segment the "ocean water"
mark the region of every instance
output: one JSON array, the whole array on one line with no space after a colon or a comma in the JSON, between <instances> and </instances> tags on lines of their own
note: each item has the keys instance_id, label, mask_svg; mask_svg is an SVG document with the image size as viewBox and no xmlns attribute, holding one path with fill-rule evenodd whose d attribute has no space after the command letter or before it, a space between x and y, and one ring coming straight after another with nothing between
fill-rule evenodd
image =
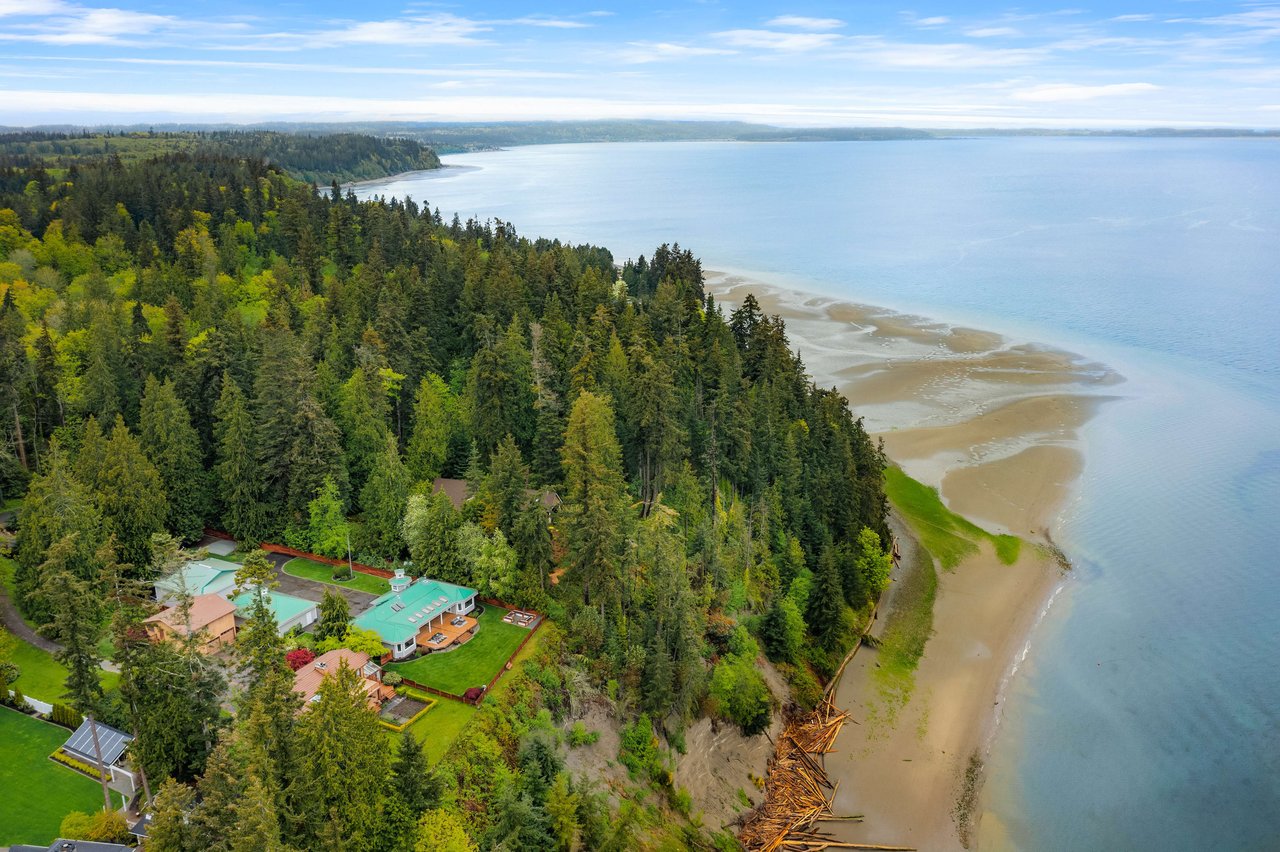
<instances>
[{"instance_id":1,"label":"ocean water","mask_svg":"<svg viewBox=\"0 0 1280 852\"><path fill-rule=\"evenodd\" d=\"M774 144L690 143L543 146L444 158L447 164L469 166L360 186L359 195L406 195L453 215L502 218L525 234L606 245L620 261L677 240L702 257L707 268L744 272L776 283L1056 345L1109 364L1128 379L1085 431L1086 470L1054 533L1076 566L1066 590L1032 637L1032 652L1012 684L989 763L985 803L1019 850L1280 849L1280 373L1280 148L1274 140L1016 138L902 142Z\"/></svg>"}]
</instances>

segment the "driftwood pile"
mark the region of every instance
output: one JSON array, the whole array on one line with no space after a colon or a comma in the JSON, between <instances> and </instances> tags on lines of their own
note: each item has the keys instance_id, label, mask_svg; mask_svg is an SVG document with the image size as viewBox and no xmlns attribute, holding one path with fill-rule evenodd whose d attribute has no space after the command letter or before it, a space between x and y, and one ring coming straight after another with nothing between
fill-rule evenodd
<instances>
[{"instance_id":1,"label":"driftwood pile","mask_svg":"<svg viewBox=\"0 0 1280 852\"><path fill-rule=\"evenodd\" d=\"M881 846L838 841L820 827L820 823L838 821L862 822L861 815L839 817L832 811L837 784L832 785L820 760L822 755L833 750L836 739L849 716L835 706L828 694L813 712L790 721L777 742L766 780L764 803L746 820L738 839L749 852L816 852L827 849L899 850L906 852L911 847Z\"/></svg>"}]
</instances>

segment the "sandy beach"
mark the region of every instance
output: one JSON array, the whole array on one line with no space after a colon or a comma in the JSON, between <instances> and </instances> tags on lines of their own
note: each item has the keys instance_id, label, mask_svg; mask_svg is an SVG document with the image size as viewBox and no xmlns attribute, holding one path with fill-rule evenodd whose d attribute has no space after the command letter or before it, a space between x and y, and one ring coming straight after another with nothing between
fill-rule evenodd
<instances>
[{"instance_id":1,"label":"sandy beach","mask_svg":"<svg viewBox=\"0 0 1280 852\"><path fill-rule=\"evenodd\" d=\"M857 724L846 725L825 767L839 784L834 807L838 814L864 814L865 822L828 825L840 840L912 846L921 849L1000 848L1000 831L989 831L980 841L982 763L999 721L999 705L1005 686L1029 647L1029 635L1066 576L1050 547L1054 524L1084 466L1078 432L1122 379L1108 368L1071 353L886 310L788 290L726 274L708 272L708 288L729 311L752 292L764 311L786 318L790 341L820 385L838 387L872 434L882 438L889 458L911 476L938 489L946 506L992 532L1014 534L1030 542L1013 565L1004 565L988 543L951 570L939 570L931 639L910 682L887 684L873 649L863 648L846 669L834 695ZM895 585L904 583L915 545L909 529L894 521L905 554L871 633L878 637L895 615Z\"/></svg>"}]
</instances>

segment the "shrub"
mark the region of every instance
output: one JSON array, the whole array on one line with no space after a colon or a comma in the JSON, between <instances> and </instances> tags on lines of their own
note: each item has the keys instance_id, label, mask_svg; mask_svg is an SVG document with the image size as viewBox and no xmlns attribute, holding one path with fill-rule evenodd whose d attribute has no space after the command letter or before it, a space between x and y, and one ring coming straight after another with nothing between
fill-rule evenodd
<instances>
[{"instance_id":1,"label":"shrub","mask_svg":"<svg viewBox=\"0 0 1280 852\"><path fill-rule=\"evenodd\" d=\"M299 648L287 653L285 658L287 663L292 671L297 672L311 663L316 659L316 654L311 650L307 648Z\"/></svg>"},{"instance_id":2,"label":"shrub","mask_svg":"<svg viewBox=\"0 0 1280 852\"><path fill-rule=\"evenodd\" d=\"M98 769L88 764L71 757L61 751L57 751L50 755L51 759L73 769L88 775L98 781L100 774Z\"/></svg>"},{"instance_id":3,"label":"shrub","mask_svg":"<svg viewBox=\"0 0 1280 852\"><path fill-rule=\"evenodd\" d=\"M808 668L802 664L794 666L778 666L786 678L791 691L792 700L804 710L812 710L821 701L823 694L823 688Z\"/></svg>"},{"instance_id":4,"label":"shrub","mask_svg":"<svg viewBox=\"0 0 1280 852\"><path fill-rule=\"evenodd\" d=\"M569 745L574 748L593 744L599 740L600 731L588 731L582 721L576 721L569 731Z\"/></svg>"},{"instance_id":5,"label":"shrub","mask_svg":"<svg viewBox=\"0 0 1280 852\"><path fill-rule=\"evenodd\" d=\"M662 764L657 740L648 714L642 714L633 724L622 728L619 756L620 762L627 767L629 774L632 778L645 778L668 783L670 774Z\"/></svg>"},{"instance_id":6,"label":"shrub","mask_svg":"<svg viewBox=\"0 0 1280 852\"><path fill-rule=\"evenodd\" d=\"M768 727L772 712L772 697L762 675L757 671L752 658L731 656L722 659L713 672L710 687L710 695L715 699L717 711L721 717L737 725L745 736L753 736L762 732Z\"/></svg>"},{"instance_id":7,"label":"shrub","mask_svg":"<svg viewBox=\"0 0 1280 852\"><path fill-rule=\"evenodd\" d=\"M73 708L63 704L54 704L50 716L51 721L73 730L77 729L83 721L82 715Z\"/></svg>"},{"instance_id":8,"label":"shrub","mask_svg":"<svg viewBox=\"0 0 1280 852\"><path fill-rule=\"evenodd\" d=\"M393 671L385 673L383 677L383 683L390 686L396 686L402 683L403 677L400 673Z\"/></svg>"},{"instance_id":9,"label":"shrub","mask_svg":"<svg viewBox=\"0 0 1280 852\"><path fill-rule=\"evenodd\" d=\"M11 684L20 676L21 670L18 664L8 661L4 662L0 662L0 682Z\"/></svg>"},{"instance_id":10,"label":"shrub","mask_svg":"<svg viewBox=\"0 0 1280 852\"><path fill-rule=\"evenodd\" d=\"M20 711L26 712L29 708L27 701L20 687L12 686L11 695L8 699L8 703L14 708Z\"/></svg>"},{"instance_id":11,"label":"shrub","mask_svg":"<svg viewBox=\"0 0 1280 852\"><path fill-rule=\"evenodd\" d=\"M61 837L77 840L119 844L127 843L130 839L128 825L123 815L115 811L99 811L92 815L79 811L69 813L62 821L59 832Z\"/></svg>"}]
</instances>

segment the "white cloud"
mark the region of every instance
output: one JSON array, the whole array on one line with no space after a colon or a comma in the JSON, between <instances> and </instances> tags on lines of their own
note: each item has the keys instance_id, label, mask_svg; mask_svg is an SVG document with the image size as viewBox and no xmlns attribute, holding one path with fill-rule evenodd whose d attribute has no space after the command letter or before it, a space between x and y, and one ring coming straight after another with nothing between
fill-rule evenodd
<instances>
[{"instance_id":1,"label":"white cloud","mask_svg":"<svg viewBox=\"0 0 1280 852\"><path fill-rule=\"evenodd\" d=\"M1113 17L1110 20L1114 22L1141 22L1150 21L1155 19L1155 15L1151 14L1125 14Z\"/></svg>"},{"instance_id":2,"label":"white cloud","mask_svg":"<svg viewBox=\"0 0 1280 852\"><path fill-rule=\"evenodd\" d=\"M583 76L574 72L519 68L446 67L434 68L415 67L411 65L389 66L369 66L320 63L258 61L252 60L225 60L185 58L19 56L12 58L22 60L54 60L61 63L72 61L94 64L116 64L169 67L217 68L232 71L240 69L248 70L295 71L334 75L417 76L480 79L571 79Z\"/></svg>"},{"instance_id":3,"label":"white cloud","mask_svg":"<svg viewBox=\"0 0 1280 852\"><path fill-rule=\"evenodd\" d=\"M949 43L943 44L894 42L872 37L859 37L853 44L847 57L863 63L892 68L951 69L971 69L1019 66L1032 64L1044 58L1044 51L1037 48L1015 49L993 49L966 43Z\"/></svg>"},{"instance_id":4,"label":"white cloud","mask_svg":"<svg viewBox=\"0 0 1280 852\"><path fill-rule=\"evenodd\" d=\"M525 16L519 18L495 21L492 23L499 24L527 26L560 29L575 29L588 28L593 25L584 22L559 18L539 16Z\"/></svg>"},{"instance_id":5,"label":"white cloud","mask_svg":"<svg viewBox=\"0 0 1280 852\"><path fill-rule=\"evenodd\" d=\"M18 16L25 17L35 17L66 12L72 7L60 0L0 0L0 17Z\"/></svg>"},{"instance_id":6,"label":"white cloud","mask_svg":"<svg viewBox=\"0 0 1280 852\"><path fill-rule=\"evenodd\" d=\"M1099 98L1135 95L1155 91L1162 88L1153 84L1142 82L1102 85L1047 84L1011 92L1011 97L1017 100L1039 102L1069 102L1093 100Z\"/></svg>"},{"instance_id":7,"label":"white cloud","mask_svg":"<svg viewBox=\"0 0 1280 852\"><path fill-rule=\"evenodd\" d=\"M971 29L965 31L965 35L975 38L1014 37L1022 35L1019 30L1009 27L982 27Z\"/></svg>"},{"instance_id":8,"label":"white cloud","mask_svg":"<svg viewBox=\"0 0 1280 852\"><path fill-rule=\"evenodd\" d=\"M805 33L750 29L736 29L711 34L731 46L757 48L787 52L804 52L831 46L841 40L842 36L832 33Z\"/></svg>"},{"instance_id":9,"label":"white cloud","mask_svg":"<svg viewBox=\"0 0 1280 852\"><path fill-rule=\"evenodd\" d=\"M344 44L371 44L417 46L446 45L472 45L485 43L475 36L492 31L490 27L472 20L445 13L435 15L410 17L401 19L358 22L345 27L298 36L289 34L273 34L277 37L292 39L302 38L310 46L328 46Z\"/></svg>"},{"instance_id":10,"label":"white cloud","mask_svg":"<svg viewBox=\"0 0 1280 852\"><path fill-rule=\"evenodd\" d=\"M915 20L916 25L923 27L935 27L944 25L950 22L950 18L946 16L930 16L932 17L919 18Z\"/></svg>"},{"instance_id":11,"label":"white cloud","mask_svg":"<svg viewBox=\"0 0 1280 852\"><path fill-rule=\"evenodd\" d=\"M645 64L660 61L696 57L723 55L734 55L736 51L725 49L685 45L665 42L633 42L614 54L617 59L630 64Z\"/></svg>"},{"instance_id":12,"label":"white cloud","mask_svg":"<svg viewBox=\"0 0 1280 852\"><path fill-rule=\"evenodd\" d=\"M197 27L205 33L240 32L247 27L243 24L187 21L176 17L112 8L89 8L52 0L39 0L29 3L0 0L0 16L17 17L38 17L36 21L9 24L0 34L0 41L24 41L58 45L140 44L144 38L153 44L156 37L180 33L188 34Z\"/></svg>"},{"instance_id":13,"label":"white cloud","mask_svg":"<svg viewBox=\"0 0 1280 852\"><path fill-rule=\"evenodd\" d=\"M845 26L845 22L839 19L831 18L819 18L791 15L782 15L774 18L766 22L765 26L812 31L827 31L841 28Z\"/></svg>"}]
</instances>

